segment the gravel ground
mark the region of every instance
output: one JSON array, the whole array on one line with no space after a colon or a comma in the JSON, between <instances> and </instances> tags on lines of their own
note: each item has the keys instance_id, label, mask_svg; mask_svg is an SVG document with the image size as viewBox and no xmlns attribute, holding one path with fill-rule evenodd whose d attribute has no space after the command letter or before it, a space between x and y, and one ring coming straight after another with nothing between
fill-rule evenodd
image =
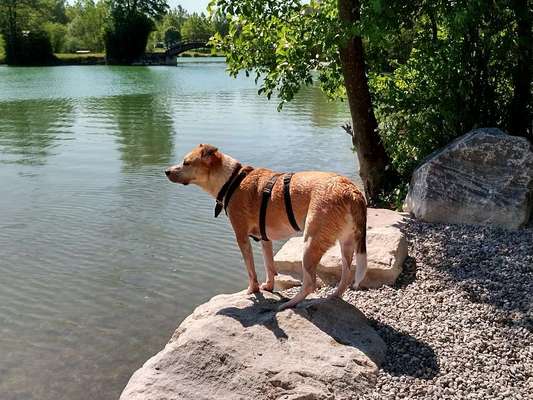
<instances>
[{"instance_id":1,"label":"gravel ground","mask_svg":"<svg viewBox=\"0 0 533 400\"><path fill-rule=\"evenodd\" d=\"M450 226L410 221L404 229L410 243L410 256L396 286L364 291L348 291L343 298L364 312L388 346L388 354L377 379L377 385L365 392L364 399L533 399L533 227L515 232L486 227ZM323 289L324 295L332 289Z\"/></svg>"}]
</instances>

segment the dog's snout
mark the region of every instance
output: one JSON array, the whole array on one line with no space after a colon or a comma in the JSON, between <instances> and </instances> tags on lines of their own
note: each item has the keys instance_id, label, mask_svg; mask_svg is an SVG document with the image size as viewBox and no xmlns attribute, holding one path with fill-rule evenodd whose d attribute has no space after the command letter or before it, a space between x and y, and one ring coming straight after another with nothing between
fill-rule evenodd
<instances>
[{"instance_id":1,"label":"dog's snout","mask_svg":"<svg viewBox=\"0 0 533 400\"><path fill-rule=\"evenodd\" d=\"M166 176L168 177L169 176L171 172L170 169L166 169L165 172Z\"/></svg>"}]
</instances>

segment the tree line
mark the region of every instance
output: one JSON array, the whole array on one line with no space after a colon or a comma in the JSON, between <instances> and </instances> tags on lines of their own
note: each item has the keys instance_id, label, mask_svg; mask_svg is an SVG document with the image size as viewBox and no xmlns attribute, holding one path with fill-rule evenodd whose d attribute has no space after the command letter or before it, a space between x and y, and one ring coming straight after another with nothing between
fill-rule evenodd
<instances>
[{"instance_id":1,"label":"tree line","mask_svg":"<svg viewBox=\"0 0 533 400\"><path fill-rule=\"evenodd\" d=\"M213 44L225 52L230 73L235 75L240 71L255 75L260 85L259 92L269 97L275 94L282 104L291 100L302 86L318 83L331 98L347 99L353 125L346 127L358 155L361 175L370 204L397 203L403 199L413 170L427 155L475 127L495 126L514 135L524 136L532 140L532 25L533 13L530 0L309 0L212 0L209 7L226 15L229 23L229 35L214 35Z\"/></svg>"},{"instance_id":2,"label":"tree line","mask_svg":"<svg viewBox=\"0 0 533 400\"><path fill-rule=\"evenodd\" d=\"M189 13L180 6L174 9L170 9L166 0L78 0L72 3L65 0L0 0L0 43L5 49L6 63L16 65L40 65L54 62L54 53L72 53L82 49L98 54L106 51L109 63L130 63L143 54L145 50L156 51L182 39L207 41L217 31L223 35L227 33L226 19L215 16L209 19L205 14Z\"/></svg>"}]
</instances>

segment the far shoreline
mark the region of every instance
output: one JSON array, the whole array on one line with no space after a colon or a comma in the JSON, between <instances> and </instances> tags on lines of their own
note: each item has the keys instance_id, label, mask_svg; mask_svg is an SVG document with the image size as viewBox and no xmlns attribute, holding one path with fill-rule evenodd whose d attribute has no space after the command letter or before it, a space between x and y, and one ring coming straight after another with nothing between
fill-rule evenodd
<instances>
[{"instance_id":1,"label":"far shoreline","mask_svg":"<svg viewBox=\"0 0 533 400\"><path fill-rule=\"evenodd\" d=\"M112 65L106 63L105 53L89 53L85 54L67 53L54 53L55 60L47 64L25 65L12 65L15 67L40 67L63 66L80 66L103 65ZM217 53L215 54L202 52L191 50L192 51L187 51L179 55L178 58L220 58L225 55ZM132 64L123 64L123 66L166 66L162 64L145 64L136 63ZM9 66L5 61L5 59L0 59L0 66Z\"/></svg>"}]
</instances>

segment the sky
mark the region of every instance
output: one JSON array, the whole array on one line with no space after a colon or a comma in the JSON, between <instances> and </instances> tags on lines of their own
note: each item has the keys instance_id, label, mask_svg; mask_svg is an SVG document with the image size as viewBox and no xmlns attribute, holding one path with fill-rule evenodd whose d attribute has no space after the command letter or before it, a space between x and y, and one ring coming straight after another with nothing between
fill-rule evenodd
<instances>
[{"instance_id":1,"label":"sky","mask_svg":"<svg viewBox=\"0 0 533 400\"><path fill-rule=\"evenodd\" d=\"M190 12L205 12L208 4L210 0L168 0L168 2L171 8L178 6L176 5L180 5L185 9Z\"/></svg>"}]
</instances>

